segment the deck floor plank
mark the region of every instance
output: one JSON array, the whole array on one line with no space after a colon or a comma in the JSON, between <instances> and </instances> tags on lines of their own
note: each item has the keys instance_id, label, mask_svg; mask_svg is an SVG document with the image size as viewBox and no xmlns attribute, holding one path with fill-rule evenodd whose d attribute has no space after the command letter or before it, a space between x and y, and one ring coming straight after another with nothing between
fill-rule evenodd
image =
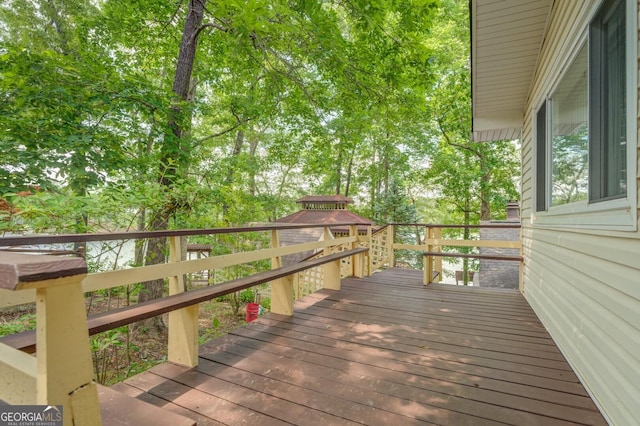
<instances>
[{"instance_id":1,"label":"deck floor plank","mask_svg":"<svg viewBox=\"0 0 640 426\"><path fill-rule=\"evenodd\" d=\"M495 410L501 406L513 408L520 410L529 410L535 413L555 416L566 419L570 419L577 415L586 414L579 410L574 410L572 405L579 404L576 400L585 400L585 397L578 398L557 392L553 394L549 391L549 398L553 397L567 400L562 404L535 400L531 395L521 396L512 395L506 392L496 383L488 384L482 379L477 380L471 385L454 384L450 378L444 379L430 377L427 372L427 368L421 364L423 360L415 357L410 361L415 367L412 374L397 374L398 364L390 357L381 358L368 353L359 363L363 366L362 373L373 370L374 365L379 366L383 371L379 369L375 372L375 377L379 379L385 372L391 374L391 380L396 383L417 382L422 389L440 393L440 398L447 398L447 404L455 403L456 397L463 398L468 406L472 400L492 404L491 410ZM336 365L335 356L340 349L331 348L327 351L325 347L324 353L332 355L331 365ZM353 347L343 350L342 356L349 359L349 354L343 353L362 353L363 351ZM295 350L302 351L302 346L305 342L303 337L296 342L290 343ZM525 419L510 424L533 424ZM272 326L266 326L263 331L267 333L275 328ZM321 353L322 349L314 348L313 351ZM509 383L504 383L503 388L509 388ZM586 403L582 406L590 408L591 404ZM492 385L497 389L493 390L487 389ZM550 419L543 424L553 424ZM203 355L207 359L211 359L211 356ZM354 370L353 365L346 370ZM535 389L532 389L531 394L535 394ZM242 328L243 332L250 328ZM257 327L252 325L251 329ZM382 387L386 386L381 383Z\"/></svg>"},{"instance_id":2,"label":"deck floor plank","mask_svg":"<svg viewBox=\"0 0 640 426\"><path fill-rule=\"evenodd\" d=\"M201 424L256 424L347 425L428 424L451 425L607 425L605 420L524 298L516 291L436 284L423 287L421 271L390 269L362 279L349 278L342 281L342 291L321 290L296 302L294 317L270 314L200 347L199 365L192 369L164 363L121 384L129 394L196 419Z\"/></svg>"}]
</instances>

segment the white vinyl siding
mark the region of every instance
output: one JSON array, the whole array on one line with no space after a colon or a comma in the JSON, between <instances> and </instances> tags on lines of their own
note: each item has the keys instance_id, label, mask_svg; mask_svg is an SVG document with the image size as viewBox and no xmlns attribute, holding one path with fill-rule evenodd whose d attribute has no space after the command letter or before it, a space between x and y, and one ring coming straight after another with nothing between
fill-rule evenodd
<instances>
[{"instance_id":1,"label":"white vinyl siding","mask_svg":"<svg viewBox=\"0 0 640 426\"><path fill-rule=\"evenodd\" d=\"M542 102L551 92L568 65L567 60L583 38L590 18L602 2L591 0L554 2L524 118L522 160L522 194L523 252L525 257L524 294L561 349L608 420L615 425L640 424L640 302L640 234L638 230L638 183L640 179L640 151L637 138L629 141L635 149L633 169L635 175L631 182L630 204L626 207L613 203L611 207L587 212L569 207L555 214L555 221L540 221L540 212L536 212L536 156L535 133L536 113ZM608 229L590 225L594 223L622 223L632 217L632 226ZM638 15L636 10L633 20L636 31ZM632 77L640 82L640 69ZM633 87L637 93L637 81Z\"/></svg>"}]
</instances>

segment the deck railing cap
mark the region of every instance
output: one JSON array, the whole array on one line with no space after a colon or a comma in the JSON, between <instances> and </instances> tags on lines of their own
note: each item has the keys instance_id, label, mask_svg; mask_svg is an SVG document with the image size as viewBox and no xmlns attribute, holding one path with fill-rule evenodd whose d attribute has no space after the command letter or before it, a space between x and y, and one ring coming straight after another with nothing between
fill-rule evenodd
<instances>
[{"instance_id":1,"label":"deck railing cap","mask_svg":"<svg viewBox=\"0 0 640 426\"><path fill-rule=\"evenodd\" d=\"M42 255L35 255L4 252L0 254L0 288L15 290L20 288L21 284L66 277L88 273L85 259L78 257L65 257Z\"/></svg>"}]
</instances>

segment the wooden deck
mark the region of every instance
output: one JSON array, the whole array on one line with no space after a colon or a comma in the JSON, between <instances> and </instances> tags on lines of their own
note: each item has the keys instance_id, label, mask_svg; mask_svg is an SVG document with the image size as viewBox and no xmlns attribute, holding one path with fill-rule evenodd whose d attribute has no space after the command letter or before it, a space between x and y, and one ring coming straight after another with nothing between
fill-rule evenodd
<instances>
[{"instance_id":1,"label":"wooden deck","mask_svg":"<svg viewBox=\"0 0 640 426\"><path fill-rule=\"evenodd\" d=\"M607 424L569 366L523 297L516 291L444 285L423 286L421 271L390 269L363 279L344 279L340 291L324 290L296 302L294 318L269 315L201 347L199 367L191 369L164 363L113 387L118 390L194 419L201 425L274 425L291 424L314 425L410 425L414 424L463 425L550 425L571 424L602 425Z\"/></svg>"}]
</instances>

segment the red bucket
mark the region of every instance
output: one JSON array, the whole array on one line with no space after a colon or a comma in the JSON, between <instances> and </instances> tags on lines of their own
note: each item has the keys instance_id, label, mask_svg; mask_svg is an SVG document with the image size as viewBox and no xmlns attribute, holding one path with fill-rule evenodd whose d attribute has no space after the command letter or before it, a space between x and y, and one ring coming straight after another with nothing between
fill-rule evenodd
<instances>
[{"instance_id":1,"label":"red bucket","mask_svg":"<svg viewBox=\"0 0 640 426\"><path fill-rule=\"evenodd\" d=\"M246 322L250 322L258 318L260 307L261 306L257 303L248 303L246 306Z\"/></svg>"}]
</instances>

